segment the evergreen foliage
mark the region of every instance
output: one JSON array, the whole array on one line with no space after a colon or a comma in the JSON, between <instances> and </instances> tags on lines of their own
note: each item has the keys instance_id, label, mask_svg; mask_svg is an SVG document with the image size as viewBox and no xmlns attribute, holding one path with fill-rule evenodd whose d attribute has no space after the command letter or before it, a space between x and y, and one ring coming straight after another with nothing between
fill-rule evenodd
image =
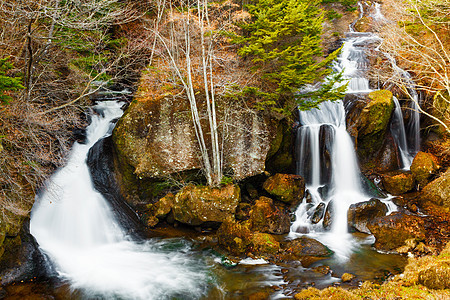
<instances>
[{"instance_id":1,"label":"evergreen foliage","mask_svg":"<svg viewBox=\"0 0 450 300\"><path fill-rule=\"evenodd\" d=\"M7 71L13 68L13 64L9 61L9 57L5 57L7 58L0 59L0 102L3 104L7 104L13 99L9 95L4 92L11 91L16 91L24 88L21 82L21 77L10 77L6 75Z\"/></svg>"},{"instance_id":2,"label":"evergreen foliage","mask_svg":"<svg viewBox=\"0 0 450 300\"><path fill-rule=\"evenodd\" d=\"M263 70L263 78L268 81L267 86L262 88L246 87L242 93L254 96L262 100L257 103L259 108L271 107L275 111L288 113L296 103L300 109L309 109L317 106L321 101L341 99L347 86L335 87L335 83L341 79L339 74L329 76L332 72L330 65L336 58L340 49L325 57L322 50L321 43L323 12L319 7L320 0L309 1L305 0L256 0L254 4L248 5L248 10L252 17L251 22L239 24L243 31L243 35L234 38L234 42L243 46L237 52L242 56L251 58L256 68ZM316 83L328 76L328 80L318 88L301 92L307 85Z\"/></svg>"}]
</instances>

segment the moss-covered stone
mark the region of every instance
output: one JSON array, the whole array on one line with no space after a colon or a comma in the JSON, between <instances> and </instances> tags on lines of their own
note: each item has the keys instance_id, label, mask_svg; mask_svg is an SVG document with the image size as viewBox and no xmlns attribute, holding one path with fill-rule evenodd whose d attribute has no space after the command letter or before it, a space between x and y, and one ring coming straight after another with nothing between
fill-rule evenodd
<instances>
[{"instance_id":1,"label":"moss-covered stone","mask_svg":"<svg viewBox=\"0 0 450 300\"><path fill-rule=\"evenodd\" d=\"M236 185L228 185L224 187L218 187L214 188L205 186L199 186L189 185L176 194L172 209L175 220L186 224L195 226L200 225L206 222L223 222L228 219L234 218L237 206L240 201L240 188Z\"/></svg>"},{"instance_id":2,"label":"moss-covered stone","mask_svg":"<svg viewBox=\"0 0 450 300\"><path fill-rule=\"evenodd\" d=\"M405 241L412 239L417 240L423 240L426 236L426 231L424 227L425 223L424 219L420 217L399 212L395 212L390 215L376 218L370 221L367 226L376 239L374 246L380 250L390 251L395 249L404 245Z\"/></svg>"},{"instance_id":3,"label":"moss-covered stone","mask_svg":"<svg viewBox=\"0 0 450 300\"><path fill-rule=\"evenodd\" d=\"M356 127L357 135L357 149L360 157L368 157L379 151L383 145L387 129L394 107L393 96L391 92L386 90L379 90L369 93L366 103L367 103L360 113Z\"/></svg>"},{"instance_id":4,"label":"moss-covered stone","mask_svg":"<svg viewBox=\"0 0 450 300\"><path fill-rule=\"evenodd\" d=\"M399 171L393 171L395 172L390 172L383 175L382 179L383 185L387 192L394 195L400 195L410 191L414 188L415 184L415 180L413 175L411 172Z\"/></svg>"},{"instance_id":5,"label":"moss-covered stone","mask_svg":"<svg viewBox=\"0 0 450 300\"><path fill-rule=\"evenodd\" d=\"M301 201L304 195L305 189L305 185L303 177L298 175L286 174L276 174L270 177L264 182L263 187L268 193L276 197L276 199L290 204L296 204Z\"/></svg>"},{"instance_id":6,"label":"moss-covered stone","mask_svg":"<svg viewBox=\"0 0 450 300\"><path fill-rule=\"evenodd\" d=\"M251 228L255 231L278 234L288 233L290 229L290 220L288 212L285 207L279 207L274 204L272 199L265 197L260 197L255 203L250 212L250 220Z\"/></svg>"},{"instance_id":7,"label":"moss-covered stone","mask_svg":"<svg viewBox=\"0 0 450 300\"><path fill-rule=\"evenodd\" d=\"M252 253L259 255L270 254L274 255L275 254L279 251L280 247L280 243L271 235L266 233L254 233L251 240L252 248Z\"/></svg>"},{"instance_id":8,"label":"moss-covered stone","mask_svg":"<svg viewBox=\"0 0 450 300\"><path fill-rule=\"evenodd\" d=\"M270 144L269 152L268 152L265 164L267 171L274 173L289 173L295 171L295 164L292 150L294 141L293 132L292 128L285 119L280 121L275 121L276 126L276 132ZM270 127L275 127L274 125Z\"/></svg>"},{"instance_id":9,"label":"moss-covered stone","mask_svg":"<svg viewBox=\"0 0 450 300\"><path fill-rule=\"evenodd\" d=\"M358 231L364 233L370 234L371 233L367 226L368 222L375 218L385 216L388 210L387 206L378 199L373 198L368 201L361 202L354 204L350 205L347 215L348 220L348 224L350 231Z\"/></svg>"},{"instance_id":10,"label":"moss-covered stone","mask_svg":"<svg viewBox=\"0 0 450 300\"><path fill-rule=\"evenodd\" d=\"M146 209L146 213L144 214L147 226L153 227L157 225L158 224L160 219L164 218L171 210L173 206L175 200L175 196L171 193L168 193L165 197L161 198L157 203L147 205Z\"/></svg>"},{"instance_id":11,"label":"moss-covered stone","mask_svg":"<svg viewBox=\"0 0 450 300\"><path fill-rule=\"evenodd\" d=\"M435 174L440 167L438 163L438 159L432 154L420 151L416 155L411 165L411 171L420 187L423 187L430 182L432 175Z\"/></svg>"},{"instance_id":12,"label":"moss-covered stone","mask_svg":"<svg viewBox=\"0 0 450 300\"><path fill-rule=\"evenodd\" d=\"M443 207L450 208L450 169L443 174L441 176L430 183L423 188L423 198Z\"/></svg>"},{"instance_id":13,"label":"moss-covered stone","mask_svg":"<svg viewBox=\"0 0 450 300\"><path fill-rule=\"evenodd\" d=\"M249 224L247 222L239 223L234 220L230 219L223 222L217 231L218 244L231 253L239 255L247 252L252 240L252 233L249 228Z\"/></svg>"},{"instance_id":14,"label":"moss-covered stone","mask_svg":"<svg viewBox=\"0 0 450 300\"><path fill-rule=\"evenodd\" d=\"M305 267L316 261L327 258L334 253L324 245L318 241L314 239L303 236L297 239L289 241L282 246L282 252L281 256L287 260L300 260Z\"/></svg>"},{"instance_id":15,"label":"moss-covered stone","mask_svg":"<svg viewBox=\"0 0 450 300\"><path fill-rule=\"evenodd\" d=\"M344 273L341 277L342 282L349 282L353 280L356 276L350 273Z\"/></svg>"}]
</instances>

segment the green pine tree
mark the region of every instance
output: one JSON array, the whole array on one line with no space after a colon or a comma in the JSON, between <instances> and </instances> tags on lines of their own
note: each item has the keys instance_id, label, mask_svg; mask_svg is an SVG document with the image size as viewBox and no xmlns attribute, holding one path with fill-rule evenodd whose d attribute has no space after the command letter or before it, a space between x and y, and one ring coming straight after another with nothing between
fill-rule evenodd
<instances>
[{"instance_id":1,"label":"green pine tree","mask_svg":"<svg viewBox=\"0 0 450 300\"><path fill-rule=\"evenodd\" d=\"M324 12L320 9L321 0L255 0L252 5L248 5L248 10L252 17L251 22L239 24L243 31L243 35L234 37L234 42L242 45L238 52L242 56L251 58L256 67L262 70L264 79L268 81L267 88L248 87L242 92L262 99L258 104L260 108L269 107L277 111L288 112L296 105L303 109L309 109L318 105L321 101L341 99L346 88L345 86L335 88L334 83L340 80L340 74L332 74L331 64L336 58L340 49L325 57L321 45L322 25ZM309 84L314 84L328 76L328 80L315 91L302 92L302 88Z\"/></svg>"},{"instance_id":2,"label":"green pine tree","mask_svg":"<svg viewBox=\"0 0 450 300\"><path fill-rule=\"evenodd\" d=\"M13 68L13 64L9 61L9 57L5 57L7 58L0 59L0 102L3 104L7 104L13 99L4 92L11 91L16 91L24 88L21 82L21 77L11 77L6 75L7 71Z\"/></svg>"}]
</instances>

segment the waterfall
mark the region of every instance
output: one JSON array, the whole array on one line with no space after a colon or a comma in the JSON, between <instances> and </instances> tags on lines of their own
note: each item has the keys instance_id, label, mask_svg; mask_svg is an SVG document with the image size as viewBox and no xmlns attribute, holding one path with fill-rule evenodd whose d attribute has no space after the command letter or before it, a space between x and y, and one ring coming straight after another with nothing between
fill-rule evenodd
<instances>
[{"instance_id":1,"label":"waterfall","mask_svg":"<svg viewBox=\"0 0 450 300\"><path fill-rule=\"evenodd\" d=\"M395 107L392 119L391 121L390 130L393 137L397 142L401 161L402 167L405 170L409 170L414 156L409 153L407 141L406 135L407 136L405 127L403 119L403 114L398 100L394 95L393 100L394 98Z\"/></svg>"},{"instance_id":2,"label":"waterfall","mask_svg":"<svg viewBox=\"0 0 450 300\"><path fill-rule=\"evenodd\" d=\"M198 299L206 290L206 271L201 262L188 254L190 250L187 245L181 245L179 253L168 249L167 242L147 241L135 241L128 237L115 218L110 207L101 194L94 189L86 161L88 151L98 140L112 132L113 126L111 122L122 115L121 104L113 101L106 101L96 105L96 111L100 111L101 115L96 114L92 116L92 123L87 129L87 144L74 143L66 165L54 174L38 197L32 211L30 226L30 231L37 241L42 252L48 256L60 278L69 282L72 288L81 291L87 298L154 299L170 299L180 297Z\"/></svg>"},{"instance_id":3,"label":"waterfall","mask_svg":"<svg viewBox=\"0 0 450 300\"><path fill-rule=\"evenodd\" d=\"M346 130L344 105L342 101L321 103L319 108L299 113L301 126L297 132L297 174L305 176L307 195L295 212L296 218L291 227L289 237L294 238L303 234L307 234L321 241L333 250L339 259L348 259L355 244L347 228L347 211L351 204L368 200L368 196L364 194L360 181L360 173L354 148L351 138ZM367 93L371 92L369 81L366 76L369 62L365 54L366 48L370 45L382 41L378 36L372 33L364 33L354 32L353 23L343 45L341 53L335 63L334 68L337 72L341 72L348 83L347 93ZM395 108L394 116L391 125L391 131L399 149L403 168L408 169L418 148L418 138L419 120L411 116L412 123L405 126L401 109L398 99L394 98ZM374 18L379 21L385 21L378 4L376 4ZM411 136L417 146L409 146L407 136ZM362 18L364 12L362 4L358 3L361 12L358 20Z\"/></svg>"},{"instance_id":4,"label":"waterfall","mask_svg":"<svg viewBox=\"0 0 450 300\"><path fill-rule=\"evenodd\" d=\"M290 237L294 238L301 234L307 233L323 242L334 251L342 259L348 258L353 246L351 237L347 230L347 211L351 204L370 199L363 192L360 182L360 173L352 141L346 130L344 105L342 101L335 102L324 102L320 104L319 108L304 112L300 112L300 121L302 126L298 129L297 158L298 156L297 173L306 177L306 187L310 196L308 201L303 201L296 210L296 220L291 227ZM331 224L327 224L326 217L326 211L332 214ZM323 151L330 153L324 160ZM328 227L329 231L323 227Z\"/></svg>"}]
</instances>

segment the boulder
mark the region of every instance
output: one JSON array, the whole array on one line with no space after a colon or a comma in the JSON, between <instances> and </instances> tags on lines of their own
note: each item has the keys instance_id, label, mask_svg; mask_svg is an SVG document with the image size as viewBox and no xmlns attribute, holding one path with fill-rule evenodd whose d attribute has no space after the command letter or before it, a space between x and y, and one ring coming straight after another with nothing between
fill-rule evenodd
<instances>
[{"instance_id":1,"label":"boulder","mask_svg":"<svg viewBox=\"0 0 450 300\"><path fill-rule=\"evenodd\" d=\"M349 273L344 273L341 277L342 282L350 282L355 278L357 277L353 274Z\"/></svg>"},{"instance_id":2,"label":"boulder","mask_svg":"<svg viewBox=\"0 0 450 300\"><path fill-rule=\"evenodd\" d=\"M264 182L263 187L268 193L274 196L278 200L282 201L286 203L295 205L299 203L303 198L305 190L305 183L303 177L298 175L286 174L276 174L270 177Z\"/></svg>"},{"instance_id":3,"label":"boulder","mask_svg":"<svg viewBox=\"0 0 450 300\"><path fill-rule=\"evenodd\" d=\"M174 219L182 223L195 226L200 225L206 222L223 222L228 219L234 218L237 206L240 201L240 188L236 185L229 185L222 187L213 188L205 186L198 186L190 185L183 188L175 197L172 210L173 211Z\"/></svg>"},{"instance_id":4,"label":"boulder","mask_svg":"<svg viewBox=\"0 0 450 300\"><path fill-rule=\"evenodd\" d=\"M145 216L146 222L148 226L152 227L156 226L159 222L159 220L165 217L171 210L173 206L175 200L175 196L171 193L168 193L165 197L161 198L157 203L147 205L147 210L145 214Z\"/></svg>"},{"instance_id":5,"label":"boulder","mask_svg":"<svg viewBox=\"0 0 450 300\"><path fill-rule=\"evenodd\" d=\"M380 151L383 145L388 127L394 107L393 96L391 92L386 90L378 90L369 93L365 101L365 105L357 116L356 123L352 128L352 132L356 139L356 144L359 157L365 161L372 156Z\"/></svg>"},{"instance_id":6,"label":"boulder","mask_svg":"<svg viewBox=\"0 0 450 300\"><path fill-rule=\"evenodd\" d=\"M283 256L285 259L294 260L301 260L305 264L309 264L315 261L326 258L332 255L334 253L324 245L318 241L314 239L307 237L303 236L297 239L289 241L282 246Z\"/></svg>"},{"instance_id":7,"label":"boulder","mask_svg":"<svg viewBox=\"0 0 450 300\"><path fill-rule=\"evenodd\" d=\"M443 174L438 178L434 180L427 185L423 189L423 198L432 202L438 205L443 206L450 209L450 169Z\"/></svg>"},{"instance_id":8,"label":"boulder","mask_svg":"<svg viewBox=\"0 0 450 300\"><path fill-rule=\"evenodd\" d=\"M328 230L332 227L334 209L333 205L334 205L332 200L328 203L323 220L323 227L327 230Z\"/></svg>"},{"instance_id":9,"label":"boulder","mask_svg":"<svg viewBox=\"0 0 450 300\"><path fill-rule=\"evenodd\" d=\"M390 251L395 249L404 245L405 241L412 239L417 240L423 240L426 236L426 232L424 226L425 222L424 219L418 216L406 214L401 212L395 212L389 215L372 219L367 225L370 232L374 235L376 240L374 246L380 250Z\"/></svg>"},{"instance_id":10,"label":"boulder","mask_svg":"<svg viewBox=\"0 0 450 300\"><path fill-rule=\"evenodd\" d=\"M315 224L319 223L322 219L323 218L326 206L325 203L321 202L314 210L314 211L311 217L311 223Z\"/></svg>"},{"instance_id":11,"label":"boulder","mask_svg":"<svg viewBox=\"0 0 450 300\"><path fill-rule=\"evenodd\" d=\"M400 195L410 191L414 188L414 184L415 182L413 174L411 172L401 171L394 171L383 175L382 179L383 185L386 191L391 194L396 195Z\"/></svg>"},{"instance_id":12,"label":"boulder","mask_svg":"<svg viewBox=\"0 0 450 300\"><path fill-rule=\"evenodd\" d=\"M281 234L288 233L290 229L290 219L289 214L286 208L274 205L273 200L269 198L265 197L260 197L255 203L255 204L250 212L250 222L252 230L261 232L277 234Z\"/></svg>"},{"instance_id":13,"label":"boulder","mask_svg":"<svg viewBox=\"0 0 450 300\"><path fill-rule=\"evenodd\" d=\"M247 222L239 223L234 220L225 220L221 225L217 231L218 244L224 248L231 253L239 255L247 252L252 240L252 233L249 228L249 224Z\"/></svg>"},{"instance_id":14,"label":"boulder","mask_svg":"<svg viewBox=\"0 0 450 300\"><path fill-rule=\"evenodd\" d=\"M279 251L280 247L280 243L271 235L266 233L254 233L251 239L252 249L252 253L259 255L268 254L275 254Z\"/></svg>"},{"instance_id":15,"label":"boulder","mask_svg":"<svg viewBox=\"0 0 450 300\"><path fill-rule=\"evenodd\" d=\"M370 234L371 233L367 226L368 223L375 218L385 216L388 210L387 206L378 199L373 198L368 201L362 202L350 205L347 216L348 218L348 224L350 231L358 231L364 233Z\"/></svg>"},{"instance_id":16,"label":"boulder","mask_svg":"<svg viewBox=\"0 0 450 300\"><path fill-rule=\"evenodd\" d=\"M117 124L113 132L114 146L122 164L128 164L137 178L152 178L161 179L168 175L194 170L198 171L203 165L200 159L198 144L189 105L189 100L177 98L169 92L163 95L157 96L161 91L152 86L146 84L149 75L144 75L135 98ZM265 162L276 128L276 123L251 110L243 110L237 104L234 108L229 104L218 103L217 118L222 121L226 112L227 122L234 125L226 127L227 131L222 151L224 162L224 167L233 171L233 178L238 180L263 173L265 169ZM208 141L210 133L206 121L203 130L207 145L212 144ZM203 101L199 101L198 108L201 114L207 111ZM201 99L205 95L199 94L196 98ZM226 111L221 108L227 107Z\"/></svg>"},{"instance_id":17,"label":"boulder","mask_svg":"<svg viewBox=\"0 0 450 300\"><path fill-rule=\"evenodd\" d=\"M420 187L424 187L425 185L429 183L432 176L440 167L437 158L432 154L420 151L415 156L410 168L412 173Z\"/></svg>"}]
</instances>

